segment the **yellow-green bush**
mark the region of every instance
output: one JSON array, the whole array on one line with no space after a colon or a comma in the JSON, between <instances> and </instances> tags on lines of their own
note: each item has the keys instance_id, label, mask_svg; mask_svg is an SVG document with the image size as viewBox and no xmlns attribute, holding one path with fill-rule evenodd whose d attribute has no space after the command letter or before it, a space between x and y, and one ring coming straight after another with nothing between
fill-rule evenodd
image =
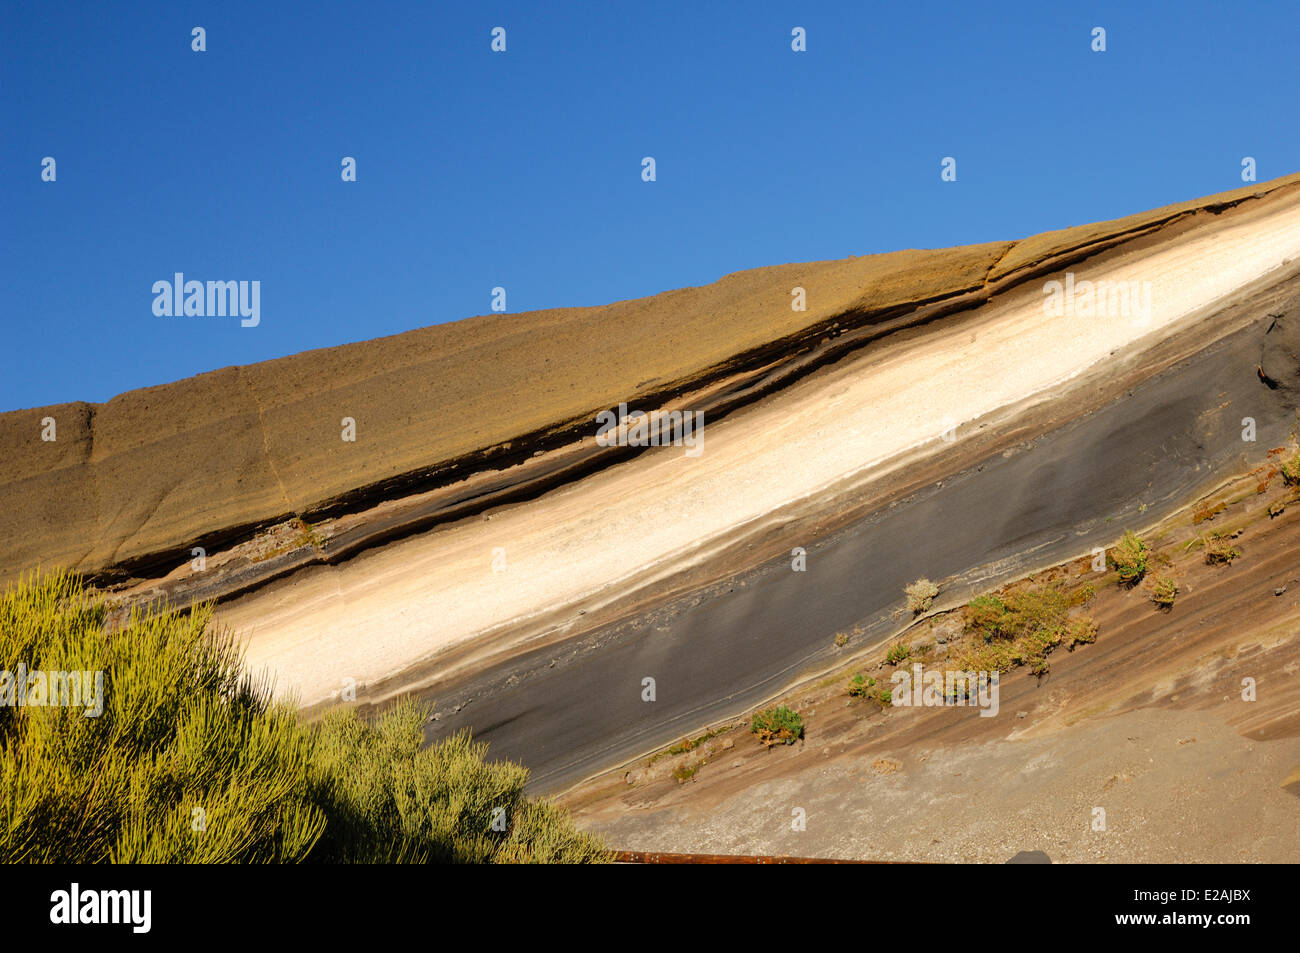
<instances>
[{"instance_id":1,"label":"yellow-green bush","mask_svg":"<svg viewBox=\"0 0 1300 953\"><path fill-rule=\"evenodd\" d=\"M974 637L971 644L957 651L954 656L959 667L967 670L1004 672L1026 664L1036 676L1046 674L1050 667L1047 657L1057 646L1064 644L1069 648L1095 642L1098 628L1090 617L1070 617L1071 597L1058 584L1012 590L1004 595L992 594L976 597L964 610L965 632Z\"/></svg>"},{"instance_id":2,"label":"yellow-green bush","mask_svg":"<svg viewBox=\"0 0 1300 953\"><path fill-rule=\"evenodd\" d=\"M1130 531L1126 531L1121 540L1113 547L1110 557L1110 564L1117 571L1121 585L1131 586L1136 584L1146 573L1149 565L1150 551L1142 539Z\"/></svg>"},{"instance_id":3,"label":"yellow-green bush","mask_svg":"<svg viewBox=\"0 0 1300 953\"><path fill-rule=\"evenodd\" d=\"M1294 486L1300 484L1300 454L1295 454L1281 465L1281 472L1283 476L1285 484Z\"/></svg>"},{"instance_id":4,"label":"yellow-green bush","mask_svg":"<svg viewBox=\"0 0 1300 953\"><path fill-rule=\"evenodd\" d=\"M484 762L485 747L462 735L422 748L424 712L412 703L399 704L371 725L345 709L308 726L243 671L240 651L228 635L210 630L212 606L134 614L119 629L106 635L104 602L71 574L24 580L0 596L0 672L102 672L102 714L87 718L87 706L0 704L0 860L7 862L370 862L397 861L509 862L589 862L609 857L598 842L576 830L558 807L523 796L528 771L516 764Z\"/></svg>"},{"instance_id":5,"label":"yellow-green bush","mask_svg":"<svg viewBox=\"0 0 1300 953\"><path fill-rule=\"evenodd\" d=\"M760 742L769 748L778 744L793 745L804 736L804 726L802 716L797 712L781 704L756 713L752 716L750 731L758 736Z\"/></svg>"}]
</instances>

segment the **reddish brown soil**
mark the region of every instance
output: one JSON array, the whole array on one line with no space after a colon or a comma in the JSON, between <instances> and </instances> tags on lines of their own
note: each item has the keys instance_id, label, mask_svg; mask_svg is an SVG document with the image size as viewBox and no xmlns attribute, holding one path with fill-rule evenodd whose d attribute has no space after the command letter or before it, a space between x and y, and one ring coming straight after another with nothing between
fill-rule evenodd
<instances>
[{"instance_id":1,"label":"reddish brown soil","mask_svg":"<svg viewBox=\"0 0 1300 953\"><path fill-rule=\"evenodd\" d=\"M1114 573L1095 574L1086 558L1039 574L1025 584L1060 582L1075 591L1092 584L1097 594L1080 610L1100 624L1097 643L1050 654L1050 673L1039 679L1022 668L1002 678L999 716L981 719L974 708L881 708L845 693L851 674L865 671L887 685L891 669L878 648L787 694L781 701L805 714L806 740L793 747L765 749L749 734L745 718L689 753L646 759L578 786L562 797L583 826L603 833L620 849L770 853L885 859L1002 861L1021 850L1043 850L1056 861L1295 861L1300 859L1299 786L1300 746L1300 501L1271 518L1267 507L1300 496L1275 476L1262 494L1257 474L1240 477L1204 499L1228 504L1210 520L1194 524L1191 507L1145 533L1155 556L1147 581L1129 590L1120 586ZM931 647L925 663L936 667L965 638L959 610L924 618L905 633L909 645ZM1226 533L1242 554L1229 565L1206 565L1198 534ZM1171 610L1162 612L1150 601L1150 584L1156 576L1176 577L1180 591ZM806 830L791 830L791 811L806 811ZM1094 808L1107 810L1107 830L1093 830ZM1244 679L1254 679L1256 701L1243 700Z\"/></svg>"}]
</instances>

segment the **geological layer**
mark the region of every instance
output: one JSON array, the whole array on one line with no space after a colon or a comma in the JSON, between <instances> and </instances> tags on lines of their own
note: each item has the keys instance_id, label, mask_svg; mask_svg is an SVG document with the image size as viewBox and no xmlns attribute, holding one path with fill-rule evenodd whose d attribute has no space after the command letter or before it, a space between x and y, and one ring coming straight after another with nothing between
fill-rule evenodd
<instances>
[{"instance_id":1,"label":"geological layer","mask_svg":"<svg viewBox=\"0 0 1300 953\"><path fill-rule=\"evenodd\" d=\"M513 467L537 452L590 434L595 413L621 403L648 408L720 377L811 347L828 332L883 324L937 302L961 299L963 308L979 303L980 296L1196 215L1216 214L1244 202L1282 200L1300 186L1300 174L1115 220L1042 234L1028 239L935 250L915 250L738 272L711 284L603 306L480 316L371 341L312 351L127 392L101 404L78 402L0 413L0 578L6 582L39 565L69 567L108 578L154 571L187 557L191 546L219 547L294 515L310 518L456 482L478 471ZM356 420L356 441L341 440L343 417ZM793 310L791 289L805 288L807 311ZM55 420L56 440L42 440L45 419Z\"/></svg>"}]
</instances>

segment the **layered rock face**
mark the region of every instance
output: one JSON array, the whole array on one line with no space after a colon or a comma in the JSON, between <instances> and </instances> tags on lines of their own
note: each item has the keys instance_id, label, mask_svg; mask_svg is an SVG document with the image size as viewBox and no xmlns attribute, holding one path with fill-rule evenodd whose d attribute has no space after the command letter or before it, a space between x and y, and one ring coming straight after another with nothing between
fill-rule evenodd
<instances>
[{"instance_id":1,"label":"layered rock face","mask_svg":"<svg viewBox=\"0 0 1300 953\"><path fill-rule=\"evenodd\" d=\"M162 575L186 560L195 545L211 551L249 540L257 530L297 516L313 521L456 485L481 473L509 474L541 452L551 453L592 436L594 415L623 403L648 409L722 383L769 384L774 365L800 373L864 342L968 310L1008 288L1122 244L1148 242L1193 223L1293 198L1298 179L1291 177L1110 222L1048 233L1021 241L771 267L728 276L713 284L600 307L485 316L382 339L316 351L128 392L100 405L77 402L0 414L0 580L10 581L36 565L72 567L105 580ZM521 493L531 470L505 481ZM341 439L350 420L356 440Z\"/></svg>"}]
</instances>

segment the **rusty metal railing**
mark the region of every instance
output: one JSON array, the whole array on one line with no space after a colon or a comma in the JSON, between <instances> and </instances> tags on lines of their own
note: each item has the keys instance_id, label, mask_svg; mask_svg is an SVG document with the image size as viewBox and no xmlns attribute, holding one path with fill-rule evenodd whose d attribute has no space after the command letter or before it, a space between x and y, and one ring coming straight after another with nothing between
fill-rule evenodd
<instances>
[{"instance_id":1,"label":"rusty metal railing","mask_svg":"<svg viewBox=\"0 0 1300 953\"><path fill-rule=\"evenodd\" d=\"M817 858L771 855L704 854L636 851L614 851L614 862L628 864L905 864L910 862L898 861L849 860L834 858Z\"/></svg>"}]
</instances>

